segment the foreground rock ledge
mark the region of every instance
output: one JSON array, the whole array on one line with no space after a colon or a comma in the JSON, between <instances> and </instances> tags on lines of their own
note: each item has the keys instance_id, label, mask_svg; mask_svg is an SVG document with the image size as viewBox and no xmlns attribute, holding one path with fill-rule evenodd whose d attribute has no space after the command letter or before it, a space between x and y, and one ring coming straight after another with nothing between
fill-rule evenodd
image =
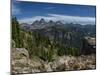
<instances>
[{"instance_id":1,"label":"foreground rock ledge","mask_svg":"<svg viewBox=\"0 0 100 75\"><path fill-rule=\"evenodd\" d=\"M94 54L88 55L84 55L86 56L82 55L77 57L73 56L64 56L58 57L52 62L45 62L39 58L38 57L34 57L34 59L29 59L29 55L27 50L24 48L13 48L12 51L12 62L11 60L12 68L12 73L16 74L19 73L30 73L45 72L60 71L76 70L82 70L95 69L96 67L96 59Z\"/></svg>"}]
</instances>

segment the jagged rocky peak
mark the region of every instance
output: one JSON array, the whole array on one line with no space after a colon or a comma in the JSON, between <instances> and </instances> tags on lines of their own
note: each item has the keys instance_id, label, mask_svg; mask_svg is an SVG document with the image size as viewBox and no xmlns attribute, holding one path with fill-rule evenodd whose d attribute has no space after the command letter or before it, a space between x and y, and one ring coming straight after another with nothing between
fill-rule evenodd
<instances>
[{"instance_id":1,"label":"jagged rocky peak","mask_svg":"<svg viewBox=\"0 0 100 75\"><path fill-rule=\"evenodd\" d=\"M47 23L51 26L56 24L55 23L55 22L51 20Z\"/></svg>"},{"instance_id":2,"label":"jagged rocky peak","mask_svg":"<svg viewBox=\"0 0 100 75\"><path fill-rule=\"evenodd\" d=\"M40 24L39 23L39 21L37 20L33 22L32 25Z\"/></svg>"},{"instance_id":3,"label":"jagged rocky peak","mask_svg":"<svg viewBox=\"0 0 100 75\"><path fill-rule=\"evenodd\" d=\"M55 23L51 20L47 23L51 23L49 24L53 23Z\"/></svg>"},{"instance_id":4,"label":"jagged rocky peak","mask_svg":"<svg viewBox=\"0 0 100 75\"><path fill-rule=\"evenodd\" d=\"M56 21L56 25L61 25L64 24L60 21Z\"/></svg>"},{"instance_id":5,"label":"jagged rocky peak","mask_svg":"<svg viewBox=\"0 0 100 75\"><path fill-rule=\"evenodd\" d=\"M46 22L42 17L39 22L41 24L45 24Z\"/></svg>"},{"instance_id":6,"label":"jagged rocky peak","mask_svg":"<svg viewBox=\"0 0 100 75\"><path fill-rule=\"evenodd\" d=\"M46 21L42 18L39 20L34 21L31 25L42 25L46 24Z\"/></svg>"}]
</instances>

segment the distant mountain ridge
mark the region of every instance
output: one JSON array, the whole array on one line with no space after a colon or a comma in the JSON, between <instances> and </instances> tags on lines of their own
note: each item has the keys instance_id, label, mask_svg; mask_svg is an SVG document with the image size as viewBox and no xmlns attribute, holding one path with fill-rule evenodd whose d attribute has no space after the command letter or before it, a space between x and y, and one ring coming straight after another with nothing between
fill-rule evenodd
<instances>
[{"instance_id":1,"label":"distant mountain ridge","mask_svg":"<svg viewBox=\"0 0 100 75\"><path fill-rule=\"evenodd\" d=\"M20 26L22 27L22 29L38 33L42 36L50 38L48 39L52 41L53 41L53 40L57 42L55 43L61 43L65 46L67 47L68 46L80 48L81 47L82 39L87 36L88 38L88 36L90 37L94 37L95 39L96 33L96 26L94 25L85 25L77 24L69 23L65 23L65 24L60 21L53 22L55 21L51 20L47 22L42 18L41 20L37 20L35 21L30 25L29 25L26 23L20 24L24 26ZM77 45L76 43L77 41Z\"/></svg>"},{"instance_id":2,"label":"distant mountain ridge","mask_svg":"<svg viewBox=\"0 0 100 75\"><path fill-rule=\"evenodd\" d=\"M52 20L47 21L49 22L45 21L46 20L42 18L39 20L33 21L33 23L32 24L24 23L19 24L23 27L27 27L31 29L42 29L49 26L54 26L61 25L66 26L70 25L71 26L79 27L82 26L80 27L84 26L82 27L87 26L85 25L78 24L72 23L64 23L60 21L56 21L56 22ZM91 25L92 24L87 24L87 25Z\"/></svg>"}]
</instances>

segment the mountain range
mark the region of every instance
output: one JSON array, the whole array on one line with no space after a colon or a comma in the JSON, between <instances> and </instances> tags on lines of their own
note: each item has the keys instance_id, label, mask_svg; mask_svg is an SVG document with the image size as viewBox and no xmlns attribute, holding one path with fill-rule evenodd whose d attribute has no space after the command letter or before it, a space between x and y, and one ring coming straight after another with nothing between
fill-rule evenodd
<instances>
[{"instance_id":1,"label":"mountain range","mask_svg":"<svg viewBox=\"0 0 100 75\"><path fill-rule=\"evenodd\" d=\"M33 23L29 25L30 24L24 23L20 24L22 28L22 29L30 31L39 33L41 36L47 37L50 39L48 40L55 41L57 43L61 43L65 45L66 46L70 46L74 47L74 46L78 48L80 48L82 41L83 38L86 37L94 37L95 39L96 33L96 25L83 25L79 24L67 23L65 24L60 21L53 22L55 21L51 20L47 22L42 18L39 22L39 20L34 21Z\"/></svg>"}]
</instances>

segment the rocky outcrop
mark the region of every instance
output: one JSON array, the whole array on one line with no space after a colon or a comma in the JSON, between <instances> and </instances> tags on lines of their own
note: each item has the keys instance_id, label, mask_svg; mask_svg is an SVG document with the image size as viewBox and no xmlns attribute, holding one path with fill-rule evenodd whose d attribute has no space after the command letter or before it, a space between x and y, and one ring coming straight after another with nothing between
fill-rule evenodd
<instances>
[{"instance_id":1,"label":"rocky outcrop","mask_svg":"<svg viewBox=\"0 0 100 75\"><path fill-rule=\"evenodd\" d=\"M12 51L12 72L15 73L23 73L21 72L26 73L27 73L28 69L29 60L29 56L28 51L24 48L13 48Z\"/></svg>"},{"instance_id":2,"label":"rocky outcrop","mask_svg":"<svg viewBox=\"0 0 100 75\"><path fill-rule=\"evenodd\" d=\"M76 70L80 70L95 69L96 67L96 60L95 55L85 55L87 56L82 55L77 57L73 56L60 56L62 57L57 56L54 61L50 62L43 61L43 60L35 56L31 59L29 57L28 51L24 48L13 48L12 51L12 73L16 74L19 73L33 73L42 72L46 72L61 71Z\"/></svg>"},{"instance_id":3,"label":"rocky outcrop","mask_svg":"<svg viewBox=\"0 0 100 75\"><path fill-rule=\"evenodd\" d=\"M53 62L52 63L52 67L53 71L62 71L75 70L82 70L93 69L97 68L96 67L95 63L96 65L95 59L95 55L90 55L88 56L81 56L77 57L71 56L66 56L60 57L56 60Z\"/></svg>"},{"instance_id":4,"label":"rocky outcrop","mask_svg":"<svg viewBox=\"0 0 100 75\"><path fill-rule=\"evenodd\" d=\"M48 64L42 60L37 57L34 56L31 60L29 57L28 51L24 48L13 48L12 51L12 59L11 63L12 67L12 73L15 74L25 73L29 73L42 72L52 71L52 70L49 64Z\"/></svg>"},{"instance_id":5,"label":"rocky outcrop","mask_svg":"<svg viewBox=\"0 0 100 75\"><path fill-rule=\"evenodd\" d=\"M85 37L83 41L82 49L81 50L81 54L87 55L90 54L96 54L96 38L90 37Z\"/></svg>"}]
</instances>

